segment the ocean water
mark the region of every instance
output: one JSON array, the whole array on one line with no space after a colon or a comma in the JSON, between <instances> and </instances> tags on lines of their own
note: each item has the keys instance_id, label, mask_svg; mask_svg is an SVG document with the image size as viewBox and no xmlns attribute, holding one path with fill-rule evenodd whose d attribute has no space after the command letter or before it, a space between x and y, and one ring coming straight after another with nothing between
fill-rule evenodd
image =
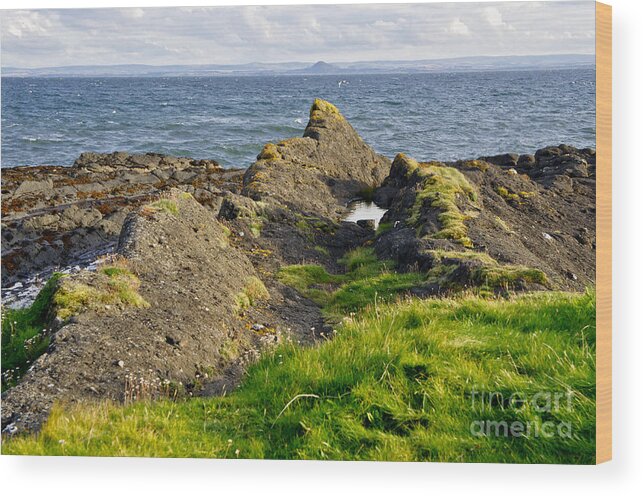
<instances>
[{"instance_id":1,"label":"ocean water","mask_svg":"<svg viewBox=\"0 0 643 496\"><path fill-rule=\"evenodd\" d=\"M395 75L211 77L129 78L2 78L1 167L21 165L71 165L82 151L156 152L190 157L215 159L224 166L245 167L250 165L265 143L301 135L307 123L309 109L314 97L324 98L336 104L364 139L379 152L391 158L400 151L422 160L447 160L506 152L531 153L541 146L564 143L580 147L595 146L595 72L592 68L571 70Z\"/></svg>"}]
</instances>

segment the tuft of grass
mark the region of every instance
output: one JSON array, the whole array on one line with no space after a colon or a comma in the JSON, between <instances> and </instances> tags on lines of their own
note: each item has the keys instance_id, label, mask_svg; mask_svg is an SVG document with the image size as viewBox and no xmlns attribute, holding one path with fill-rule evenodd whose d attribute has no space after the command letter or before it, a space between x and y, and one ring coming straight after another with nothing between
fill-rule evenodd
<instances>
[{"instance_id":1,"label":"tuft of grass","mask_svg":"<svg viewBox=\"0 0 643 496\"><path fill-rule=\"evenodd\" d=\"M148 208L155 210L165 211L173 215L178 215L179 211L178 206L174 200L168 199L160 199L148 205Z\"/></svg>"},{"instance_id":2,"label":"tuft of grass","mask_svg":"<svg viewBox=\"0 0 643 496\"><path fill-rule=\"evenodd\" d=\"M540 270L523 266L507 265L497 265L495 266L486 266L478 270L473 277L473 281L485 286L492 288L505 288L510 289L519 283L532 283L539 284L548 288L550 284L546 274Z\"/></svg>"},{"instance_id":3,"label":"tuft of grass","mask_svg":"<svg viewBox=\"0 0 643 496\"><path fill-rule=\"evenodd\" d=\"M329 252L328 248L321 246L317 245L313 247L314 250L320 254L326 256L330 256L330 252Z\"/></svg>"},{"instance_id":4,"label":"tuft of grass","mask_svg":"<svg viewBox=\"0 0 643 496\"><path fill-rule=\"evenodd\" d=\"M235 302L238 309L243 310L255 305L260 301L269 299L270 295L263 282L257 276L250 276L246 281L244 288L235 297Z\"/></svg>"},{"instance_id":5,"label":"tuft of grass","mask_svg":"<svg viewBox=\"0 0 643 496\"><path fill-rule=\"evenodd\" d=\"M393 229L393 223L391 222L380 222L376 230L376 236L378 236Z\"/></svg>"},{"instance_id":6,"label":"tuft of grass","mask_svg":"<svg viewBox=\"0 0 643 496\"><path fill-rule=\"evenodd\" d=\"M49 419L38 435L18 436L3 441L3 454L360 460L457 462L560 463L590 464L595 462L596 423L595 414L595 294L591 291L584 294L552 293L529 294L505 300L489 300L479 298L412 300L369 308L357 317L345 319L333 339L307 349L287 342L251 365L241 387L226 396L179 401L139 402L124 407L110 403L55 406ZM530 433L481 433L476 426L484 420L501 427L516 422L532 427ZM535 398L547 399L560 394L565 400L544 407ZM535 429L553 425L555 436L537 435ZM514 392L527 400L521 407L507 401ZM562 436L555 429L566 426Z\"/></svg>"},{"instance_id":7,"label":"tuft of grass","mask_svg":"<svg viewBox=\"0 0 643 496\"><path fill-rule=\"evenodd\" d=\"M460 210L457 204L458 197L463 197L474 203L477 201L477 195L474 189L462 173L455 168L435 163L420 164L416 171L423 178L420 191L416 195L415 202L410 212L409 223L421 229L422 225L421 220L422 209L427 202L431 207L439 209L438 220L442 228L437 232L430 235L435 238L450 239L469 248L474 246L467 234L467 229L464 221L468 219Z\"/></svg>"},{"instance_id":8,"label":"tuft of grass","mask_svg":"<svg viewBox=\"0 0 643 496\"><path fill-rule=\"evenodd\" d=\"M100 311L111 305L144 308L150 305L138 292L140 280L127 266L126 260L117 260L110 264L102 266L96 273L86 279L74 278L68 278L62 281L53 295L52 302L56 317L64 321L83 311L89 310Z\"/></svg>"},{"instance_id":9,"label":"tuft of grass","mask_svg":"<svg viewBox=\"0 0 643 496\"><path fill-rule=\"evenodd\" d=\"M501 197L507 201L514 201L519 202L520 198L518 194L510 192L508 189L502 186L497 186L496 191Z\"/></svg>"},{"instance_id":10,"label":"tuft of grass","mask_svg":"<svg viewBox=\"0 0 643 496\"><path fill-rule=\"evenodd\" d=\"M467 251L461 251L430 250L426 252L432 256L434 263L427 275L427 280L443 287L455 290L467 289L481 296L486 295L493 295L498 291L508 291L522 288L526 284L538 284L549 289L550 283L545 273L538 269L516 265L507 265L501 264L488 254L483 252ZM481 266L473 270L469 276L464 288L462 281L456 282L452 278L459 265L459 260L474 260L480 262Z\"/></svg>"},{"instance_id":11,"label":"tuft of grass","mask_svg":"<svg viewBox=\"0 0 643 496\"><path fill-rule=\"evenodd\" d=\"M59 273L54 273L41 290L32 304L28 307L20 309L8 309L3 307L2 312L1 345L2 378L1 382L3 391L15 385L20 378L34 361L48 348L50 341L49 322L49 311L58 280L64 275Z\"/></svg>"}]
</instances>

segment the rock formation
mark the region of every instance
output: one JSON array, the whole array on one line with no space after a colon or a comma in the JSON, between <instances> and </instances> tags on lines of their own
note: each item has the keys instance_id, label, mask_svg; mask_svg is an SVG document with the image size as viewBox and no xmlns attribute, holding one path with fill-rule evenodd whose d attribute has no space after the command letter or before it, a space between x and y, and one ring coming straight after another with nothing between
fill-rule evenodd
<instances>
[{"instance_id":1,"label":"rock formation","mask_svg":"<svg viewBox=\"0 0 643 496\"><path fill-rule=\"evenodd\" d=\"M595 282L595 153L563 145L541 149L533 155L508 154L450 163L420 163L400 153L392 163L371 150L333 105L316 99L303 137L266 145L248 170L222 170L215 162L148 154L83 154L72 167L22 167L2 171L2 286L75 262L84 254L112 253L94 272L84 271L58 280L49 315L53 331L52 344L15 387L3 393L2 424L16 430L38 429L54 401L79 401L108 398L119 401L178 394L216 394L237 384L245 364L267 346L286 338L309 345L332 330L316 303L278 281L276 274L285 264L316 263L335 273L344 269L337 262L351 248L372 245L380 258L393 260L400 271L417 271L426 275L424 282L410 292L418 296L442 295L469 289L501 295L513 291L555 289L582 290ZM377 232L369 222L342 222L349 200L371 195L387 211Z\"/></svg>"}]
</instances>

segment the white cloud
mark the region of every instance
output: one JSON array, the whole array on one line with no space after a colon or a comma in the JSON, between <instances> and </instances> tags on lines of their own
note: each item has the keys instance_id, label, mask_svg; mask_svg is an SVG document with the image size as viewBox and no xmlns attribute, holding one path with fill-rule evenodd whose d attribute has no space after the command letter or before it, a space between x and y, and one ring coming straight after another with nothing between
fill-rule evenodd
<instances>
[{"instance_id":1,"label":"white cloud","mask_svg":"<svg viewBox=\"0 0 643 496\"><path fill-rule=\"evenodd\" d=\"M495 7L486 7L483 12L484 17L489 24L494 27L499 27L505 25L505 24L502 18L502 15L499 10Z\"/></svg>"},{"instance_id":2,"label":"white cloud","mask_svg":"<svg viewBox=\"0 0 643 496\"><path fill-rule=\"evenodd\" d=\"M226 7L35 10L2 10L2 63L7 66L39 67L56 65L137 63L174 64L273 62L325 60L331 62L370 60L426 59L463 56L561 53L594 53L594 2L546 2L389 4Z\"/></svg>"},{"instance_id":3,"label":"white cloud","mask_svg":"<svg viewBox=\"0 0 643 496\"><path fill-rule=\"evenodd\" d=\"M123 9L120 9L121 14L126 18L133 19L138 19L144 17L145 13L145 11L141 8L127 8Z\"/></svg>"},{"instance_id":4,"label":"white cloud","mask_svg":"<svg viewBox=\"0 0 643 496\"><path fill-rule=\"evenodd\" d=\"M454 18L448 27L447 32L458 35L467 36L471 34L469 29L467 25L460 20L460 18Z\"/></svg>"}]
</instances>

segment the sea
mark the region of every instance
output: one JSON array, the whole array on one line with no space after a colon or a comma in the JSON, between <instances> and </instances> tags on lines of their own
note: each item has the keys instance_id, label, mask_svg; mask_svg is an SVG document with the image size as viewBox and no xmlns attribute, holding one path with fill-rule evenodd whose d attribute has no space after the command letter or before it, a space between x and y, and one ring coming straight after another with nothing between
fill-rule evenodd
<instances>
[{"instance_id":1,"label":"sea","mask_svg":"<svg viewBox=\"0 0 643 496\"><path fill-rule=\"evenodd\" d=\"M313 99L322 98L335 104L369 145L378 152L391 158L401 151L419 160L453 160L507 152L531 153L543 146L564 143L579 147L595 147L595 68L556 70L447 73L355 75L310 75L183 77L20 78L6 77L1 78L1 166L44 165L71 165L81 152L152 152L217 160L224 167L249 167L264 144L302 135Z\"/></svg>"}]
</instances>

